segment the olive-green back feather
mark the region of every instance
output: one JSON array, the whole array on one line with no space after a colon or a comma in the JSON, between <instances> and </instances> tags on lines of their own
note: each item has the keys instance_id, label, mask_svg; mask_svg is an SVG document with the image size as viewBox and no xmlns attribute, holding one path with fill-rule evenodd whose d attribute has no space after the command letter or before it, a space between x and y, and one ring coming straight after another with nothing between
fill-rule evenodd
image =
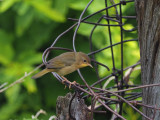
<instances>
[{"instance_id":1,"label":"olive-green back feather","mask_svg":"<svg viewBox=\"0 0 160 120\"><path fill-rule=\"evenodd\" d=\"M47 66L46 64L46 68L53 69L58 69L68 66L72 65L75 61L75 53L73 52L67 52L65 53L64 53L48 61Z\"/></svg>"}]
</instances>

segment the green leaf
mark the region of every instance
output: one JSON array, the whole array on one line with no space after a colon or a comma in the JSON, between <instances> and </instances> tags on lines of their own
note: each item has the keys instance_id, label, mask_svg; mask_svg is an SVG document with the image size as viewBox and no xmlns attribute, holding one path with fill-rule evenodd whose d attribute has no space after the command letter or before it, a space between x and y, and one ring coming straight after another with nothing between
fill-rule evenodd
<instances>
[{"instance_id":1,"label":"green leaf","mask_svg":"<svg viewBox=\"0 0 160 120\"><path fill-rule=\"evenodd\" d=\"M89 0L81 1L82 0L78 1L72 0L69 5L70 8L77 10L83 10L86 6L88 4Z\"/></svg>"},{"instance_id":2,"label":"green leaf","mask_svg":"<svg viewBox=\"0 0 160 120\"><path fill-rule=\"evenodd\" d=\"M19 15L23 15L27 13L30 9L29 3L28 5L26 2L22 2L21 0L21 2L17 8L16 10L18 14Z\"/></svg>"},{"instance_id":3,"label":"green leaf","mask_svg":"<svg viewBox=\"0 0 160 120\"><path fill-rule=\"evenodd\" d=\"M35 0L33 1L26 1L31 5L35 8L35 9L43 14L47 17L51 19L52 20L56 21L57 22L64 22L65 21L65 17L59 12L56 10L55 10L49 6L47 5L45 5L45 3L41 1L42 2L39 2Z\"/></svg>"},{"instance_id":4,"label":"green leaf","mask_svg":"<svg viewBox=\"0 0 160 120\"><path fill-rule=\"evenodd\" d=\"M90 34L93 27L93 26L83 23L82 22L79 28L78 33L82 35L87 36Z\"/></svg>"},{"instance_id":5,"label":"green leaf","mask_svg":"<svg viewBox=\"0 0 160 120\"><path fill-rule=\"evenodd\" d=\"M6 96L8 100L8 102L14 104L12 103L16 102L17 98L18 98L20 89L20 85L18 84L13 87L9 88L6 92Z\"/></svg>"},{"instance_id":6,"label":"green leaf","mask_svg":"<svg viewBox=\"0 0 160 120\"><path fill-rule=\"evenodd\" d=\"M24 82L23 83L23 84L26 88L29 93L32 93L37 92L37 89L35 80L34 80L29 77L27 78L26 78Z\"/></svg>"},{"instance_id":7,"label":"green leaf","mask_svg":"<svg viewBox=\"0 0 160 120\"><path fill-rule=\"evenodd\" d=\"M33 118L35 119L30 118L23 118L23 120L40 120L36 118Z\"/></svg>"},{"instance_id":8,"label":"green leaf","mask_svg":"<svg viewBox=\"0 0 160 120\"><path fill-rule=\"evenodd\" d=\"M69 1L67 0L56 0L54 4L54 9L61 13L61 14L66 15L66 14L68 11L68 5Z\"/></svg>"},{"instance_id":9,"label":"green leaf","mask_svg":"<svg viewBox=\"0 0 160 120\"><path fill-rule=\"evenodd\" d=\"M13 38L12 34L9 34L4 31L0 29L0 39L1 37L0 42L0 46L1 44L0 51L0 63L4 64L5 65L9 63L12 59L14 55L14 50L11 44L13 39Z\"/></svg>"},{"instance_id":10,"label":"green leaf","mask_svg":"<svg viewBox=\"0 0 160 120\"><path fill-rule=\"evenodd\" d=\"M7 78L8 81L5 82L13 82L18 79L25 75L25 72L28 72L34 69L29 65L27 65L22 63L14 62L13 62L9 64L6 68L5 70L4 68L4 72L5 76L8 76L8 80Z\"/></svg>"},{"instance_id":11,"label":"green leaf","mask_svg":"<svg viewBox=\"0 0 160 120\"><path fill-rule=\"evenodd\" d=\"M1 13L6 11L13 5L18 1L20 0L2 0L4 1L0 1L1 3L0 11Z\"/></svg>"},{"instance_id":12,"label":"green leaf","mask_svg":"<svg viewBox=\"0 0 160 120\"><path fill-rule=\"evenodd\" d=\"M0 113L0 120L9 120L9 119L11 116L12 115L17 112L21 105L23 101L24 96L23 98L23 96L19 96L17 100L16 98L16 100L13 105L13 103L8 103L1 106Z\"/></svg>"},{"instance_id":13,"label":"green leaf","mask_svg":"<svg viewBox=\"0 0 160 120\"><path fill-rule=\"evenodd\" d=\"M30 27L30 25L32 22L34 16L33 12L28 11L27 13L26 11L26 13L22 15L18 15L16 18L16 33L18 36L22 36L26 30Z\"/></svg>"},{"instance_id":14,"label":"green leaf","mask_svg":"<svg viewBox=\"0 0 160 120\"><path fill-rule=\"evenodd\" d=\"M27 51L20 52L22 53L18 56L17 61L19 61L21 63L29 65L40 63L42 63L42 54L41 53L37 53L34 51L29 50Z\"/></svg>"}]
</instances>

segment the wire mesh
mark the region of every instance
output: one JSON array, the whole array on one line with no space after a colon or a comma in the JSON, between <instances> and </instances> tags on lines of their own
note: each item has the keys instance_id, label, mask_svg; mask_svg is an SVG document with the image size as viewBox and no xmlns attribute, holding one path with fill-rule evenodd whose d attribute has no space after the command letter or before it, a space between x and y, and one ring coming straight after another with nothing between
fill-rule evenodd
<instances>
[{"instance_id":1,"label":"wire mesh","mask_svg":"<svg viewBox=\"0 0 160 120\"><path fill-rule=\"evenodd\" d=\"M136 31L137 27L132 28L128 30L127 30L123 27L125 24L122 19L136 19L136 16L124 16L122 11L123 9L122 8L130 3L131 3L135 2L132 0L128 1L124 0L122 0L115 4L113 0L109 1L105 0L105 7L102 9L85 17L83 17L88 8L92 3L95 0L90 0L83 11L82 12L79 18L80 19L69 18L69 20L76 21L76 23L59 35L54 41L51 46L44 51L42 59L43 59L43 63L46 64L48 56L51 50L55 50L55 49L68 51L72 51L76 52L76 46L75 44L77 32L79 28L82 23L90 25L90 24L94 26L90 33L89 40L90 53L87 54L90 56L93 63L97 78L94 78L98 80L90 85L89 85L86 81L79 69L78 73L85 85L77 85L79 84L72 85L72 87L83 99L87 99L91 96L92 100L90 104L90 110L92 118L90 119L93 119L93 115L95 111L97 112L99 108L106 108L102 110L104 111L99 111L99 113L106 113L106 111L109 111L113 113L112 119L117 119L117 118L125 120L125 119L122 114L123 108L123 104L125 103L129 105L131 107L137 112L147 119L151 120L151 118L150 118L145 115L138 109L133 105L139 105L155 109L155 107L150 106L141 104L141 101L136 101L136 99L141 97L143 93L139 92L132 92L126 93L126 90L127 91L139 88L148 87L150 86L145 86L129 85L128 83L130 75L135 67L141 63L139 61L133 65L124 68L124 43L129 42L135 41L139 42L137 38L126 40L124 38L124 32L129 32ZM94 32L98 26L105 27L109 30L105 33L110 37L105 41L108 41L110 45L100 49L96 50L93 49L93 43L92 39L93 39ZM73 45L73 50L66 48L59 47L55 47L55 45L60 39L60 38L75 27L76 27L73 37L72 43ZM103 63L96 60L95 55L105 50L110 48L112 63L112 68L110 68ZM119 27L120 31L120 42L114 43L113 42L112 29L110 29L114 27ZM102 66L104 67L106 71L111 71L111 74L103 77L104 78L100 77L98 66ZM115 61L115 54L114 47L118 45L120 45L120 50L118 54L120 55L120 59L119 61ZM97 18L97 22L94 22L87 20L100 13L104 12L105 10L105 14ZM105 81L106 86L112 79L114 79L115 85L111 87L108 88L101 84ZM63 80L58 74L54 73L53 72L54 77L56 77L61 83ZM111 109L110 105L111 105L114 104L119 107L115 110ZM111 9L114 8L115 10L115 14L111 15L109 13L110 9ZM117 69L116 63L120 61L121 67ZM128 74L124 76L124 71L125 71L128 70ZM106 24L100 22L104 21L102 20L106 20ZM100 105L96 106L95 105L97 101ZM115 95L117 99L113 98L110 98ZM65 82L66 85L69 86L69 83ZM111 91L111 90L116 88L116 91ZM97 42L99 42L98 39Z\"/></svg>"}]
</instances>

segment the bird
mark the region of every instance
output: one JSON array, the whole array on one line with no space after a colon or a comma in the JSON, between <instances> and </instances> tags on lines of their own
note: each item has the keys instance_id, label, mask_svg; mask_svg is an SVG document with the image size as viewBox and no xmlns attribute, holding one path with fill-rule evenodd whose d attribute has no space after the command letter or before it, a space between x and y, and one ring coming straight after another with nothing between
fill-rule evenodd
<instances>
[{"instance_id":1,"label":"bird","mask_svg":"<svg viewBox=\"0 0 160 120\"><path fill-rule=\"evenodd\" d=\"M90 60L89 56L82 52L67 52L60 54L60 55L53 58L49 60L46 64L46 68L41 71L33 76L32 75L32 79L36 79L50 72L55 72L60 76L63 78L65 78L64 76L73 72L80 68L86 67L89 66L93 68L91 64L91 58Z\"/></svg>"}]
</instances>

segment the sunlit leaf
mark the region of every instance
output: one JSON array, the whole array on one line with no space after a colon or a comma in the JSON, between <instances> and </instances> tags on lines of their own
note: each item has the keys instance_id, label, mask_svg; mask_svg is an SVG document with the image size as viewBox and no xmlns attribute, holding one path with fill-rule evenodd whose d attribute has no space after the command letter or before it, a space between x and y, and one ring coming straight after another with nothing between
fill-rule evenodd
<instances>
[{"instance_id":1,"label":"sunlit leaf","mask_svg":"<svg viewBox=\"0 0 160 120\"><path fill-rule=\"evenodd\" d=\"M56 10L55 10L52 8L48 6L46 6L42 3L34 0L35 1L26 1L31 5L37 10L49 18L55 21L60 22L64 22L65 21L65 17L60 13Z\"/></svg>"},{"instance_id":2,"label":"sunlit leaf","mask_svg":"<svg viewBox=\"0 0 160 120\"><path fill-rule=\"evenodd\" d=\"M56 0L54 4L54 9L58 11L63 15L65 15L68 11L68 7L69 1L67 0Z\"/></svg>"},{"instance_id":3,"label":"sunlit leaf","mask_svg":"<svg viewBox=\"0 0 160 120\"><path fill-rule=\"evenodd\" d=\"M36 85L35 80L31 79L30 75L28 78L26 78L24 82L23 83L23 84L26 88L29 93L32 93L37 92L37 89Z\"/></svg>"},{"instance_id":4,"label":"sunlit leaf","mask_svg":"<svg viewBox=\"0 0 160 120\"><path fill-rule=\"evenodd\" d=\"M85 1L78 1L70 2L69 7L70 5L70 8L78 10L83 10L86 6L88 2L87 1L89 0Z\"/></svg>"},{"instance_id":5,"label":"sunlit leaf","mask_svg":"<svg viewBox=\"0 0 160 120\"><path fill-rule=\"evenodd\" d=\"M5 12L7 10L18 1L20 0L2 0L4 1L0 1L1 2L0 11L1 12Z\"/></svg>"}]
</instances>

